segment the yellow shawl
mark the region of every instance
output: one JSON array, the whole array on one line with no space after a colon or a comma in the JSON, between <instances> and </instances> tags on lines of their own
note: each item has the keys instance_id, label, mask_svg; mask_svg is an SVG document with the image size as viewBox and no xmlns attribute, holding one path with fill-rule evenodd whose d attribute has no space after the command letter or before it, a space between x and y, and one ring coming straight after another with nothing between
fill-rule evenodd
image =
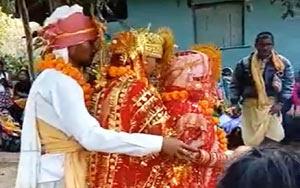
<instances>
[{"instance_id":1,"label":"yellow shawl","mask_svg":"<svg viewBox=\"0 0 300 188\"><path fill-rule=\"evenodd\" d=\"M66 188L86 188L86 183L87 168L88 163L87 162L88 154L82 147L82 146L73 139L64 134L64 133L45 122L40 119L37 119L37 125L41 139L41 142L44 148L44 152L49 153L65 153L66 157L64 167L64 183Z\"/></svg>"},{"instance_id":2,"label":"yellow shawl","mask_svg":"<svg viewBox=\"0 0 300 188\"><path fill-rule=\"evenodd\" d=\"M257 52L255 52L251 60L251 71L252 75L255 85L258 96L258 107L262 107L269 104L269 100L266 92L264 79L263 77L263 73L261 67L262 62L257 56ZM274 51L272 51L272 61L274 66L277 71L283 71L284 69L284 65L283 63L276 52Z\"/></svg>"}]
</instances>

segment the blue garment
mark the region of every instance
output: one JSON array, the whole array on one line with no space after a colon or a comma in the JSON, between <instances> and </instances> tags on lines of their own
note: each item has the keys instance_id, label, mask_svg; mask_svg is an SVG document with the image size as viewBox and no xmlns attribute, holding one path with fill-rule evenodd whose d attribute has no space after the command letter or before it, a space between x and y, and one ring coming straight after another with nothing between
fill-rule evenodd
<instances>
[{"instance_id":1,"label":"blue garment","mask_svg":"<svg viewBox=\"0 0 300 188\"><path fill-rule=\"evenodd\" d=\"M253 53L249 56L244 58L238 63L234 72L232 80L230 86L231 100L232 104L237 104L241 99L250 98L257 98L257 93L252 76L251 71L251 61ZM267 63L264 70L264 76L263 74L267 96L271 96L276 98L278 102L284 103L291 97L292 93L293 86L294 80L294 74L292 66L288 59L280 55L279 56L285 67L283 71L281 76L279 77L282 83L282 89L279 93L274 89L272 85L274 76L274 74L278 72L275 68L273 64L271 57Z\"/></svg>"},{"instance_id":2,"label":"blue garment","mask_svg":"<svg viewBox=\"0 0 300 188\"><path fill-rule=\"evenodd\" d=\"M235 118L230 118L229 116L225 115L222 115L220 118L221 127L222 127L227 135L230 135L234 129L235 130L237 128L241 128L242 124L241 117ZM225 118L229 118L230 120L223 123L222 122L223 117L226 116L228 116L224 118L225 120Z\"/></svg>"},{"instance_id":3,"label":"blue garment","mask_svg":"<svg viewBox=\"0 0 300 188\"><path fill-rule=\"evenodd\" d=\"M231 77L226 76L222 76L221 88L223 93L224 100L226 103L227 104L231 103L230 102L230 87Z\"/></svg>"}]
</instances>

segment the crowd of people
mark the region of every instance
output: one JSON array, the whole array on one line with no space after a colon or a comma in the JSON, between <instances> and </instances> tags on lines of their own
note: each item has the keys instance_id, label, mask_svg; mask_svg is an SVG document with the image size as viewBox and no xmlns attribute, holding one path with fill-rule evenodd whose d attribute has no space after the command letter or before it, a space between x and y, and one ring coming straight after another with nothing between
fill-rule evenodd
<instances>
[{"instance_id":1,"label":"crowd of people","mask_svg":"<svg viewBox=\"0 0 300 188\"><path fill-rule=\"evenodd\" d=\"M31 86L30 75L26 69L21 69L13 82L5 68L5 62L0 61L0 133L3 148L12 151L21 150L16 184L16 188L125 188L129 187L170 188L242 188L279 187L294 188L300 186L299 178L300 156L286 145L298 142L298 119L300 115L300 87L298 77L294 83L294 75L292 66L288 59L274 51L274 36L269 32L263 32L257 35L255 42L255 51L240 61L234 70L227 67L222 70L222 57L220 49L213 45L196 44L183 51L175 52L176 48L174 36L169 28L161 28L154 32L147 28L138 28L116 33L108 43L104 39L106 26L98 20L84 15L81 7L77 5L59 7L47 19L41 33L46 45L41 60L36 65L40 73Z\"/></svg>"},{"instance_id":2,"label":"crowd of people","mask_svg":"<svg viewBox=\"0 0 300 188\"><path fill-rule=\"evenodd\" d=\"M21 69L16 75L11 75L6 71L5 66L5 60L1 58L0 63L0 116L0 150L11 152L18 152L20 149L20 143L21 129L25 105L30 89L31 85L31 81L30 76L26 68Z\"/></svg>"}]
</instances>

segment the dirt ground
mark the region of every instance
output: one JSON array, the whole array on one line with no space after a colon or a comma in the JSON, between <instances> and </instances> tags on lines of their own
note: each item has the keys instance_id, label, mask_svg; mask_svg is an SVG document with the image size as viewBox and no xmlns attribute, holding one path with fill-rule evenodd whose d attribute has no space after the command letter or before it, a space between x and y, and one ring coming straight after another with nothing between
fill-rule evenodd
<instances>
[{"instance_id":1,"label":"dirt ground","mask_svg":"<svg viewBox=\"0 0 300 188\"><path fill-rule=\"evenodd\" d=\"M15 180L16 179L17 167L19 155L18 153L10 153L0 152L0 187L3 188L14 188Z\"/></svg>"}]
</instances>

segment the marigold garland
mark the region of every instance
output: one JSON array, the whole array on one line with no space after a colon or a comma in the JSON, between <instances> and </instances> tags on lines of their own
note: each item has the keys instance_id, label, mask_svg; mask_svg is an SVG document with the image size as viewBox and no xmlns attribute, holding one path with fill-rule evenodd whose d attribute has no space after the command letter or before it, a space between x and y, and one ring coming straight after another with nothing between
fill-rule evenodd
<instances>
[{"instance_id":1,"label":"marigold garland","mask_svg":"<svg viewBox=\"0 0 300 188\"><path fill-rule=\"evenodd\" d=\"M183 91L177 91L167 92L163 92L162 95L162 99L165 101L180 100L185 100L189 97L189 93L185 90L181 90Z\"/></svg>"},{"instance_id":2,"label":"marigold garland","mask_svg":"<svg viewBox=\"0 0 300 188\"><path fill-rule=\"evenodd\" d=\"M209 102L206 100L200 100L198 104L204 109L207 109L209 106Z\"/></svg>"},{"instance_id":3,"label":"marigold garland","mask_svg":"<svg viewBox=\"0 0 300 188\"><path fill-rule=\"evenodd\" d=\"M219 124L219 118L217 117L212 117L212 120L214 124L215 125Z\"/></svg>"},{"instance_id":4,"label":"marigold garland","mask_svg":"<svg viewBox=\"0 0 300 188\"><path fill-rule=\"evenodd\" d=\"M219 144L219 146L222 151L226 151L228 150L227 146L228 142L227 139L226 134L223 129L222 129L218 127L216 131L217 136Z\"/></svg>"},{"instance_id":5,"label":"marigold garland","mask_svg":"<svg viewBox=\"0 0 300 188\"><path fill-rule=\"evenodd\" d=\"M119 66L121 67L114 66L110 66L108 69L108 73L110 77L119 77L125 75L125 74L129 74L129 75L133 74L133 72L130 67L131 66Z\"/></svg>"},{"instance_id":6,"label":"marigold garland","mask_svg":"<svg viewBox=\"0 0 300 188\"><path fill-rule=\"evenodd\" d=\"M44 59L36 64L36 68L41 71L47 69L54 69L61 72L66 75L72 77L81 87L84 93L84 97L86 106L90 108L91 104L92 96L94 92L94 90L90 84L86 82L83 75L77 68L73 67L71 63L67 64L62 58L57 58L52 54L47 54Z\"/></svg>"},{"instance_id":7,"label":"marigold garland","mask_svg":"<svg viewBox=\"0 0 300 188\"><path fill-rule=\"evenodd\" d=\"M219 119L218 117L212 116L214 112L213 105L207 100L200 100L198 103L199 107L204 113L204 115L209 116L211 116L211 121L213 125L218 125L219 123ZM217 139L218 137L219 146L222 151L227 151L227 144L228 142L224 130L218 127L217 127L216 131Z\"/></svg>"}]
</instances>

